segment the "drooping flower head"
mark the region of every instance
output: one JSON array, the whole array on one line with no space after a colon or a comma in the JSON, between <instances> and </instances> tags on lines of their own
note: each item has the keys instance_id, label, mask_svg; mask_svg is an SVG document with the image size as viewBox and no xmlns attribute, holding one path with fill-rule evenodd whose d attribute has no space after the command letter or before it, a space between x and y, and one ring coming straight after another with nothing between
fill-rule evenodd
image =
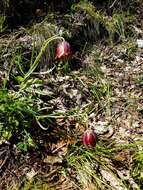
<instances>
[{"instance_id":1,"label":"drooping flower head","mask_svg":"<svg viewBox=\"0 0 143 190\"><path fill-rule=\"evenodd\" d=\"M56 59L65 60L63 59L69 58L69 57L71 54L71 49L70 45L67 41L63 41L59 43L58 43L56 51Z\"/></svg>"},{"instance_id":2,"label":"drooping flower head","mask_svg":"<svg viewBox=\"0 0 143 190\"><path fill-rule=\"evenodd\" d=\"M87 129L84 133L82 137L82 141L85 146L90 147L95 147L97 140L97 136L93 129Z\"/></svg>"}]
</instances>

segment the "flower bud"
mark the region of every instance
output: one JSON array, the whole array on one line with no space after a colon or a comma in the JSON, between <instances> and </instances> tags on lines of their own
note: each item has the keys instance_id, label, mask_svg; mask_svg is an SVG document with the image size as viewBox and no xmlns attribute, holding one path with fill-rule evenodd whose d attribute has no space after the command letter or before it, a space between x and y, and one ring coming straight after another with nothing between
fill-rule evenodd
<instances>
[{"instance_id":1,"label":"flower bud","mask_svg":"<svg viewBox=\"0 0 143 190\"><path fill-rule=\"evenodd\" d=\"M56 58L60 59L64 59L69 57L71 53L71 48L69 43L65 41L60 42L57 46L56 53Z\"/></svg>"},{"instance_id":2,"label":"flower bud","mask_svg":"<svg viewBox=\"0 0 143 190\"><path fill-rule=\"evenodd\" d=\"M87 129L84 133L82 137L83 144L86 146L90 147L94 147L96 145L97 137L97 136L93 129Z\"/></svg>"}]
</instances>

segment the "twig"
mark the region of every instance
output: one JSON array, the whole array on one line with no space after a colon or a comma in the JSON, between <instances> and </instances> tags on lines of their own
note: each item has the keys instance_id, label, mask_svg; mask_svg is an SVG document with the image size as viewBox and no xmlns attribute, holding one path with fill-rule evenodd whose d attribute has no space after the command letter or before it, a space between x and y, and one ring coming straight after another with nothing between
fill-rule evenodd
<instances>
[{"instance_id":1,"label":"twig","mask_svg":"<svg viewBox=\"0 0 143 190\"><path fill-rule=\"evenodd\" d=\"M8 155L7 155L2 163L0 167L0 172L1 174L2 170L3 167L6 163L9 157Z\"/></svg>"},{"instance_id":2,"label":"twig","mask_svg":"<svg viewBox=\"0 0 143 190\"><path fill-rule=\"evenodd\" d=\"M54 150L52 150L52 152L53 154L57 152L59 151L57 150L59 150L68 144L66 143L62 145Z\"/></svg>"},{"instance_id":3,"label":"twig","mask_svg":"<svg viewBox=\"0 0 143 190\"><path fill-rule=\"evenodd\" d=\"M38 75L43 75L48 74L54 70L56 66L54 66L54 67L44 72L34 72L31 74Z\"/></svg>"},{"instance_id":4,"label":"twig","mask_svg":"<svg viewBox=\"0 0 143 190\"><path fill-rule=\"evenodd\" d=\"M115 4L118 0L114 0L114 1L109 8L111 9Z\"/></svg>"},{"instance_id":5,"label":"twig","mask_svg":"<svg viewBox=\"0 0 143 190\"><path fill-rule=\"evenodd\" d=\"M36 117L36 121L38 125L39 125L41 129L46 130L48 130L49 127L46 128L44 127L43 126L38 120Z\"/></svg>"}]
</instances>

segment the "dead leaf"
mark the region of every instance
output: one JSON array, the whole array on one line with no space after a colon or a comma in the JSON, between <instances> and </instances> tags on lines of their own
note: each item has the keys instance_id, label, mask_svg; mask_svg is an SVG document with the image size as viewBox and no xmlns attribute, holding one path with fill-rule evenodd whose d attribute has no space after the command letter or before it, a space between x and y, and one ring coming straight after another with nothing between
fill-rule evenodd
<instances>
[{"instance_id":1,"label":"dead leaf","mask_svg":"<svg viewBox=\"0 0 143 190\"><path fill-rule=\"evenodd\" d=\"M36 172L35 171L32 167L31 171L26 174L26 178L29 180L30 180L38 173Z\"/></svg>"},{"instance_id":2,"label":"dead leaf","mask_svg":"<svg viewBox=\"0 0 143 190\"><path fill-rule=\"evenodd\" d=\"M44 160L45 163L48 163L53 165L56 164L61 164L63 162L63 158L56 155L57 156L52 156L48 155Z\"/></svg>"}]
</instances>

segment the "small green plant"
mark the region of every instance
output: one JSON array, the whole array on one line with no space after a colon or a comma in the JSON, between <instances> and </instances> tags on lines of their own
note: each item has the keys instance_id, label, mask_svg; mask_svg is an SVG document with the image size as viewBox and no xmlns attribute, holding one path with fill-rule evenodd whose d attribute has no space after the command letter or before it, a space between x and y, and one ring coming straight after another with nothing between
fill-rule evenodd
<instances>
[{"instance_id":1,"label":"small green plant","mask_svg":"<svg viewBox=\"0 0 143 190\"><path fill-rule=\"evenodd\" d=\"M105 17L104 23L105 27L107 30L109 34L110 41L112 42L114 38L115 34L117 34L120 40L125 41L125 40L127 36L127 30L129 23L133 22L134 18L133 16L132 16L128 13L120 12L122 13L118 12L120 13L117 12L114 12L112 16L113 17Z\"/></svg>"},{"instance_id":2,"label":"small green plant","mask_svg":"<svg viewBox=\"0 0 143 190\"><path fill-rule=\"evenodd\" d=\"M14 94L10 93L5 89L1 89L0 92L0 135L2 139L8 139L6 140L12 139L15 137L17 138L17 142L27 143L26 144L25 146L29 146L34 145L28 131L32 124L32 120L33 120L37 112L37 110L35 106L33 106L33 101L31 97L22 97L16 98L15 99ZM28 148L24 147L22 148L25 150Z\"/></svg>"},{"instance_id":3,"label":"small green plant","mask_svg":"<svg viewBox=\"0 0 143 190\"><path fill-rule=\"evenodd\" d=\"M51 188L48 183L44 182L39 179L38 180L35 176L34 180L33 178L29 180L26 180L22 188L21 186L19 189L18 184L12 185L12 186L7 188L7 190L54 190L54 188Z\"/></svg>"},{"instance_id":4,"label":"small green plant","mask_svg":"<svg viewBox=\"0 0 143 190\"><path fill-rule=\"evenodd\" d=\"M111 144L105 145L105 143L99 141L96 146L95 148L86 148L82 146L75 146L77 145L72 146L69 152L66 157L67 161L67 168L69 169L63 168L62 173L67 178L73 181L73 185L74 184L82 189L117 189L115 188L129 189L130 187L129 186L132 176L135 181L138 190L142 189L142 184L143 180L142 175L143 169L142 171L143 161L143 153L142 151L138 151L137 145L141 145L143 144L140 140L134 143L125 145L119 145L115 147ZM125 162L124 166L122 160L120 161L121 160L116 161L116 155L122 151L126 151L126 150L134 152L136 152L133 157L133 166L131 167L130 163L126 162ZM122 176L119 176L119 170L122 174L122 171L130 166L131 168L131 174L128 179L122 179ZM73 170L74 174L73 177L71 174Z\"/></svg>"},{"instance_id":5,"label":"small green plant","mask_svg":"<svg viewBox=\"0 0 143 190\"><path fill-rule=\"evenodd\" d=\"M64 40L64 38L59 36L53 36L45 41L39 53L35 59L35 61L31 64L29 70L25 75L25 71L23 61L22 51L21 47L14 49L14 53L10 60L10 64L5 76L2 80L2 86L0 90L0 134L2 139L8 139L6 140L12 139L16 136L15 142L20 149L27 151L29 147L35 147L33 140L32 134L29 132L32 127L33 121L37 122L38 125L43 129L45 129L40 122L42 122L37 120L37 116L41 107L37 102L38 99L40 99L40 96L49 96L49 94L43 87L43 83L41 79L35 78L29 79L31 75L38 65L50 42L54 40ZM17 90L9 90L9 84L12 83L11 78L13 78L17 83ZM15 68L18 68L15 76ZM44 103L43 106L44 108Z\"/></svg>"},{"instance_id":6,"label":"small green plant","mask_svg":"<svg viewBox=\"0 0 143 190\"><path fill-rule=\"evenodd\" d=\"M86 149L83 147L78 147L74 146L74 150L68 154L67 158L68 166L69 167L73 169L76 174L77 178L75 181L78 180L78 182L74 184L79 186L79 188L84 189L88 188L93 190L96 189L114 189L110 183L102 176L102 172L106 172L110 175L111 175L117 185L124 188L124 184L121 179L119 180L116 173L113 168L111 162L109 165L110 160L113 156L115 152L110 153L111 149L107 148L100 143L99 145L98 143L95 149ZM72 178L66 170L62 173L72 180ZM74 177L73 179L73 184L74 182Z\"/></svg>"},{"instance_id":7,"label":"small green plant","mask_svg":"<svg viewBox=\"0 0 143 190\"><path fill-rule=\"evenodd\" d=\"M143 150L140 151L136 152L133 157L134 164L133 165L132 175L136 182L139 184L141 190L143 187L142 183L143 185Z\"/></svg>"}]
</instances>

